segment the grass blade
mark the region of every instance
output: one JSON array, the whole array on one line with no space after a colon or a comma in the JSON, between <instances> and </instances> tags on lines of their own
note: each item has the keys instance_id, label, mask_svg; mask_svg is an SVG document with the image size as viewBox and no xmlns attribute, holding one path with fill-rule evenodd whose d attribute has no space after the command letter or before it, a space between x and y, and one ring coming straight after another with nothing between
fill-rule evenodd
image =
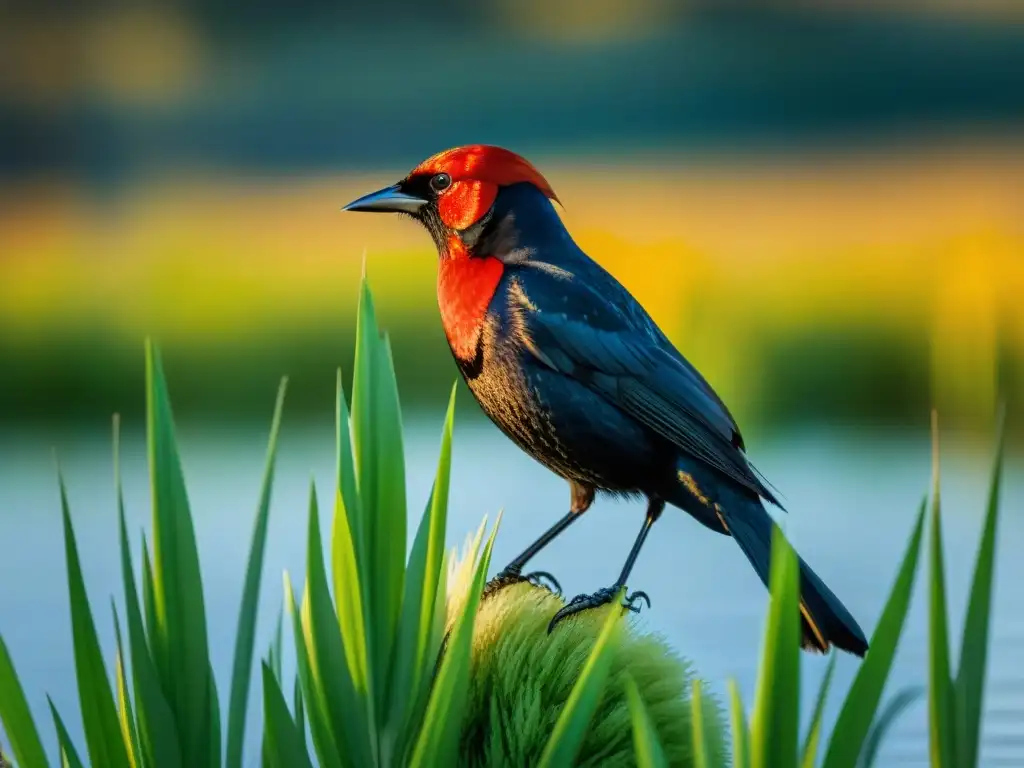
<instances>
[{"instance_id":1,"label":"grass blade","mask_svg":"<svg viewBox=\"0 0 1024 768\"><path fill-rule=\"evenodd\" d=\"M274 674L280 686L281 675L280 677L280 664L275 661L275 649L273 643L269 646L266 662Z\"/></svg>"},{"instance_id":2,"label":"grass blade","mask_svg":"<svg viewBox=\"0 0 1024 768\"><path fill-rule=\"evenodd\" d=\"M450 637L438 670L409 765L413 768L454 765L458 764L458 741L468 693L474 623L485 581L494 540L500 521L500 516L478 560L464 605L452 628ZM472 549L474 559L479 551L479 538Z\"/></svg>"},{"instance_id":3,"label":"grass blade","mask_svg":"<svg viewBox=\"0 0 1024 768\"><path fill-rule=\"evenodd\" d=\"M750 762L750 732L747 723L744 708L738 685L735 679L729 679L730 714L732 737L732 752L734 768L749 768Z\"/></svg>"},{"instance_id":4,"label":"grass blade","mask_svg":"<svg viewBox=\"0 0 1024 768\"><path fill-rule=\"evenodd\" d=\"M151 639L166 693L177 723L183 758L187 765L203 765L210 759L212 742L219 742L220 736L212 732L213 725L206 616L195 534L176 442L171 408L159 353L152 343L146 343L147 439L152 489L154 546L153 594L156 617L156 632L151 631Z\"/></svg>"},{"instance_id":5,"label":"grass blade","mask_svg":"<svg viewBox=\"0 0 1024 768\"><path fill-rule=\"evenodd\" d=\"M859 768L871 768L877 756L878 750L884 737L901 714L917 699L923 694L923 690L917 686L905 688L891 698L879 714L866 739L859 764Z\"/></svg>"},{"instance_id":6,"label":"grass blade","mask_svg":"<svg viewBox=\"0 0 1024 768\"><path fill-rule=\"evenodd\" d=\"M430 639L430 652L427 658L431 661L430 673L420 687L416 698L410 701L405 721L405 729L401 741L395 748L395 755L410 755L418 735L417 728L422 721L428 704L433 681L437 678L435 674L443 660L442 651L446 636L447 622L448 573L452 555L446 551L443 555L435 601Z\"/></svg>"},{"instance_id":7,"label":"grass blade","mask_svg":"<svg viewBox=\"0 0 1024 768\"><path fill-rule=\"evenodd\" d=\"M851 759L860 754L879 704L891 668L910 604L920 551L927 502L922 501L914 528L895 581L882 614L872 636L869 650L846 697L832 734L822 768L842 768L849 765Z\"/></svg>"},{"instance_id":8,"label":"grass blade","mask_svg":"<svg viewBox=\"0 0 1024 768\"><path fill-rule=\"evenodd\" d=\"M372 761L372 734L368 717L370 702L358 691L350 674L339 628L339 620L331 602L323 560L323 554L315 489L311 485L308 535L306 593L309 599L303 601L303 624L306 636L311 671L316 685L323 691L328 714L340 755L349 758L353 765L369 765Z\"/></svg>"},{"instance_id":9,"label":"grass blade","mask_svg":"<svg viewBox=\"0 0 1024 768\"><path fill-rule=\"evenodd\" d=\"M121 732L109 679L104 665L94 622L84 584L73 526L71 520L64 481L60 477L59 482L64 532L66 562L76 673L84 732L91 764L114 768L129 768L129 760Z\"/></svg>"},{"instance_id":10,"label":"grass blade","mask_svg":"<svg viewBox=\"0 0 1024 768\"><path fill-rule=\"evenodd\" d=\"M353 384L353 435L357 482L362 514L365 560L360 560L363 601L368 624L370 679L375 720L383 720L389 686L392 651L401 605L405 568L407 532L404 459L400 409L389 342L379 333L371 291L364 275L361 287L357 323L357 338Z\"/></svg>"},{"instance_id":11,"label":"grass blade","mask_svg":"<svg viewBox=\"0 0 1024 768\"><path fill-rule=\"evenodd\" d=\"M778 527L773 525L770 584L771 600L757 687L756 704L752 720L751 763L755 768L796 765L799 726L800 670L799 566L795 554Z\"/></svg>"},{"instance_id":12,"label":"grass blade","mask_svg":"<svg viewBox=\"0 0 1024 768\"><path fill-rule=\"evenodd\" d=\"M227 733L226 768L241 768L242 760L247 703L251 678L260 585L265 551L278 438L288 379L283 379L280 384L272 420L265 468L250 549L236 632ZM280 620L278 625L280 637Z\"/></svg>"},{"instance_id":13,"label":"grass blade","mask_svg":"<svg viewBox=\"0 0 1024 768\"><path fill-rule=\"evenodd\" d=\"M52 701L47 697L57 733L58 741L61 753L63 765L69 768L84 768L83 762L75 746L60 715Z\"/></svg>"},{"instance_id":14,"label":"grass blade","mask_svg":"<svg viewBox=\"0 0 1024 768\"><path fill-rule=\"evenodd\" d=\"M112 610L117 648L115 660L115 677L118 717L122 738L127 747L128 755L132 768L138 768L141 760L141 754L136 724L136 720L128 690L124 661L123 645L121 628L116 607L112 601Z\"/></svg>"},{"instance_id":15,"label":"grass blade","mask_svg":"<svg viewBox=\"0 0 1024 768\"><path fill-rule=\"evenodd\" d=\"M342 373L340 368L337 373L336 394L336 486L342 497L347 514L356 553L357 562L366 563L365 543L366 539L365 526L356 476L356 468L352 442L353 438L353 423L346 403L342 382ZM357 384L354 380L353 387Z\"/></svg>"},{"instance_id":16,"label":"grass blade","mask_svg":"<svg viewBox=\"0 0 1024 768\"><path fill-rule=\"evenodd\" d=\"M293 688L293 708L295 715L295 719L296 727L301 735L305 738L305 727L304 706L302 696L302 691L298 675L296 675Z\"/></svg>"},{"instance_id":17,"label":"grass blade","mask_svg":"<svg viewBox=\"0 0 1024 768\"><path fill-rule=\"evenodd\" d=\"M624 682L630 713L632 725L635 755L638 768L667 768L668 763L662 746L648 714L637 686L633 678L627 675Z\"/></svg>"},{"instance_id":18,"label":"grass blade","mask_svg":"<svg viewBox=\"0 0 1024 768\"><path fill-rule=\"evenodd\" d=\"M128 753L133 768L137 768L145 762L139 739L138 722L133 711L126 678L123 636L116 606L112 598L111 604L117 647L115 678L119 719L124 741L129 746ZM112 427L114 481L119 520L119 535L123 533L124 504L120 470L120 417L116 413L113 418ZM126 537L121 537L120 543L124 548ZM133 584L132 589L133 600L136 595Z\"/></svg>"},{"instance_id":19,"label":"grass blade","mask_svg":"<svg viewBox=\"0 0 1024 768\"><path fill-rule=\"evenodd\" d=\"M385 334L377 346L377 365L375 403L377 484L376 505L371 526L370 543L375 548L374 557L376 580L371 585L375 595L371 609L376 616L374 638L376 647L374 680L378 719L383 720L390 688L393 648L402 606L407 548L407 510L402 418L389 336Z\"/></svg>"},{"instance_id":20,"label":"grass blade","mask_svg":"<svg viewBox=\"0 0 1024 768\"><path fill-rule=\"evenodd\" d=\"M137 723L140 749L146 765L174 768L182 765L176 725L170 707L162 690L158 672L150 652L144 628L130 553L121 486L118 477L117 484L122 575L124 585L129 651L131 658L133 682L138 718ZM142 547L145 553L145 540Z\"/></svg>"},{"instance_id":21,"label":"grass blade","mask_svg":"<svg viewBox=\"0 0 1024 768\"><path fill-rule=\"evenodd\" d=\"M360 572L352 530L349 524L350 519L341 493L336 493L335 511L332 529L332 553L335 599L348 672L355 690L363 701L370 702L372 687L368 659L367 636L364 610L362 581L373 575Z\"/></svg>"},{"instance_id":22,"label":"grass blade","mask_svg":"<svg viewBox=\"0 0 1024 768\"><path fill-rule=\"evenodd\" d=\"M691 698L691 722L693 737L694 768L709 768L710 764L708 753L708 738L705 728L705 721L703 709L703 699L700 680L696 678L693 682Z\"/></svg>"},{"instance_id":23,"label":"grass blade","mask_svg":"<svg viewBox=\"0 0 1024 768\"><path fill-rule=\"evenodd\" d=\"M375 447L376 431L376 385L378 332L372 299L364 274L358 303L352 393L351 434L354 474L359 502L360 524L353 529L358 557L362 603L366 608L366 635L368 662L374 670L378 667L372 657L376 652L375 635L378 631L377 619L372 607L378 593L373 582L377 576L376 551L371 546L376 530L374 517L377 509L377 459ZM339 438L339 462L344 456L343 447ZM339 411L342 404L339 397Z\"/></svg>"},{"instance_id":24,"label":"grass blade","mask_svg":"<svg viewBox=\"0 0 1024 768\"><path fill-rule=\"evenodd\" d=\"M279 612L274 635L268 653L269 665L274 673L276 679L280 686L282 678L283 636L283 607Z\"/></svg>"},{"instance_id":25,"label":"grass blade","mask_svg":"<svg viewBox=\"0 0 1024 768\"><path fill-rule=\"evenodd\" d=\"M8 736L11 749L17 765L23 768L47 768L48 762L33 718L15 668L6 645L0 636L0 719Z\"/></svg>"},{"instance_id":26,"label":"grass blade","mask_svg":"<svg viewBox=\"0 0 1024 768\"><path fill-rule=\"evenodd\" d=\"M956 712L959 754L957 764L963 766L977 766L979 750L979 736L983 703L996 549L997 523L1004 449L1005 415L1001 412L998 419L995 457L981 542L978 552L962 636L959 669L955 683Z\"/></svg>"},{"instance_id":27,"label":"grass blade","mask_svg":"<svg viewBox=\"0 0 1024 768\"><path fill-rule=\"evenodd\" d=\"M268 764L274 768L312 768L303 738L288 712L287 705L272 671L264 662L262 669L264 698L265 752Z\"/></svg>"},{"instance_id":28,"label":"grass blade","mask_svg":"<svg viewBox=\"0 0 1024 768\"><path fill-rule=\"evenodd\" d=\"M366 530L369 524L362 512L364 507L357 489L351 437L352 431L339 371L336 396L337 484L335 511L332 525L331 556L335 600L348 669L355 688L361 698L367 702L371 701L373 686L369 659L370 649L368 614L365 607L371 594L371 585L367 583L373 576L366 551Z\"/></svg>"},{"instance_id":29,"label":"grass blade","mask_svg":"<svg viewBox=\"0 0 1024 768\"><path fill-rule=\"evenodd\" d=\"M541 757L540 764L543 768L573 764L584 739L587 728L602 698L612 659L613 646L610 641L622 618L621 604L624 598L624 587L614 599L597 640L561 712Z\"/></svg>"},{"instance_id":30,"label":"grass blade","mask_svg":"<svg viewBox=\"0 0 1024 768\"><path fill-rule=\"evenodd\" d=\"M220 738L221 726L219 699L212 664L208 669L209 692L211 732L214 736L209 743L209 752L208 765L214 768L220 767L222 758Z\"/></svg>"},{"instance_id":31,"label":"grass blade","mask_svg":"<svg viewBox=\"0 0 1024 768\"><path fill-rule=\"evenodd\" d=\"M933 491L931 525L931 575L929 597L929 623L930 753L932 766L936 768L950 767L955 764L955 696L950 671L949 648L941 522L940 481L937 420L933 412Z\"/></svg>"},{"instance_id":32,"label":"grass blade","mask_svg":"<svg viewBox=\"0 0 1024 768\"><path fill-rule=\"evenodd\" d=\"M292 623L296 653L297 671L297 680L304 694L308 722L319 765L323 768L338 768L342 765L339 750L332 731L325 694L318 680L314 677L300 611L295 600L293 588L287 572L284 576L285 609Z\"/></svg>"},{"instance_id":33,"label":"grass blade","mask_svg":"<svg viewBox=\"0 0 1024 768\"><path fill-rule=\"evenodd\" d=\"M422 698L422 689L429 686L438 648L433 643L434 614L444 561L451 460L451 453L456 389L453 385L442 433L440 455L428 508L420 523L410 555L404 587L396 653L396 666L392 680L391 703L389 720L400 728L399 740L405 741L411 705Z\"/></svg>"},{"instance_id":34,"label":"grass blade","mask_svg":"<svg viewBox=\"0 0 1024 768\"><path fill-rule=\"evenodd\" d=\"M156 636L159 630L154 589L154 577L151 557L145 533L142 533L142 589L143 607L145 611L145 623L150 650L156 668L162 679L164 679L164 658L160 655Z\"/></svg>"},{"instance_id":35,"label":"grass blade","mask_svg":"<svg viewBox=\"0 0 1024 768\"><path fill-rule=\"evenodd\" d=\"M819 690L812 717L802 750L802 768L812 768L816 765L818 745L820 740L821 721L831 681L834 672L837 656L833 651Z\"/></svg>"}]
</instances>

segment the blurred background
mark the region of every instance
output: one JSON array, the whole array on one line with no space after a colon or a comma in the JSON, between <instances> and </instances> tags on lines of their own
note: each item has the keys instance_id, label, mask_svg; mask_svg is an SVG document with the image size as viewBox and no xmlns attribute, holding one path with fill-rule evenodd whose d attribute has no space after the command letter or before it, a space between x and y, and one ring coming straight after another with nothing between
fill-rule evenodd
<instances>
[{"instance_id":1,"label":"blurred background","mask_svg":"<svg viewBox=\"0 0 1024 768\"><path fill-rule=\"evenodd\" d=\"M742 424L752 458L786 497L789 535L870 632L881 609L929 474L928 411L941 413L952 614L959 621L979 533L997 400L1008 397L1010 434L985 748L986 765L1024 763L1024 599L1011 585L1024 583L1024 503L1021 405L1024 375L1024 5L1014 0L774 3L649 0L521 0L370 3L194 0L183 3L6 3L0 8L0 625L40 717L49 692L66 714L76 706L52 450L65 470L95 610L104 626L103 600L118 591L109 424L113 411L124 415L124 470L134 527L147 525L142 343L150 335L162 344L200 540L222 693L274 390L282 374L290 378L262 618L269 627L280 598L277 573L303 564L303 495L311 470L329 493L334 372L350 369L358 282L364 257L381 316L392 337L407 425L411 499L428 493L446 392L457 375L436 317L435 256L427 237L409 220L339 214L343 203L396 180L429 154L461 143L499 143L533 159L560 195L564 219L579 244L621 279L718 390ZM634 578L655 600L643 622L670 637L720 692L731 675L752 698L764 591L734 546L678 514L646 549ZM566 488L501 438L463 391L455 453L452 544L487 514L506 509L496 560L511 557L565 509ZM639 521L640 509L604 502L537 563L557 572L570 594L606 585ZM885 746L888 764L924 763L927 751L923 707L916 707ZM923 604L917 604L892 688L925 681ZM825 664L806 661L805 690L813 690ZM836 679L843 686L857 667L844 660Z\"/></svg>"}]
</instances>

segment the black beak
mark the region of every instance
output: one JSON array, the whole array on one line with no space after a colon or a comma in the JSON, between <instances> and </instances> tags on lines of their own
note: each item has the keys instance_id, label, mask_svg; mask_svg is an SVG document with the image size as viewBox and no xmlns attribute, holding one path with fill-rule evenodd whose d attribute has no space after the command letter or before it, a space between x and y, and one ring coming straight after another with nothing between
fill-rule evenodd
<instances>
[{"instance_id":1,"label":"black beak","mask_svg":"<svg viewBox=\"0 0 1024 768\"><path fill-rule=\"evenodd\" d=\"M401 191L400 186L396 184L359 198L343 207L342 211L385 212L395 212L415 214L429 201Z\"/></svg>"}]
</instances>

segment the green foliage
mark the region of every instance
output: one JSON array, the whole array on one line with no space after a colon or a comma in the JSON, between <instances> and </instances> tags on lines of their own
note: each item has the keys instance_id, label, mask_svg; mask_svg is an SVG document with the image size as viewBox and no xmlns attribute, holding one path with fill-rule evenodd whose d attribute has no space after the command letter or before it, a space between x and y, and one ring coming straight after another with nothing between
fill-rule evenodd
<instances>
[{"instance_id":1,"label":"green foliage","mask_svg":"<svg viewBox=\"0 0 1024 768\"><path fill-rule=\"evenodd\" d=\"M306 584L298 607L286 580L287 611L293 624L302 694L316 756L323 766L432 765L448 763L457 752L459 733L469 685L471 641L475 617L488 566L495 531L482 549L483 525L474 542L472 587L448 633L443 616L447 585L443 574L454 405L454 390L443 429L441 453L434 485L407 563L405 478L401 415L389 342L378 330L371 295L364 283L359 309L351 417L339 381L337 392L337 477L330 547L330 574L325 566L316 497L312 491L309 516ZM287 756L270 756L270 764Z\"/></svg>"},{"instance_id":2,"label":"green foliage","mask_svg":"<svg viewBox=\"0 0 1024 768\"><path fill-rule=\"evenodd\" d=\"M268 452L246 573L236 635L229 710L226 750L226 765L230 768L241 768L245 721L255 638L255 628L263 559L265 550L276 453L273 449L277 442L287 382L283 382L279 390L270 433L271 450ZM280 680L281 642L282 627L279 615L276 637L277 680Z\"/></svg>"},{"instance_id":3,"label":"green foliage","mask_svg":"<svg viewBox=\"0 0 1024 768\"><path fill-rule=\"evenodd\" d=\"M488 594L480 606L475 629L470 696L463 727L460 765L483 768L537 765L569 703L584 700L575 691L585 670L597 668L589 662L608 621L619 619L602 649L609 662L605 686L576 752L575 766L632 766L646 753L659 765L688 766L693 764L692 703L690 697L694 677L691 668L660 635L641 632L635 624L620 619L620 609L610 606L581 614L548 635L548 623L564 602L545 589L521 583ZM725 722L716 700L705 684L702 710L709 755L725 756ZM631 712L640 705L646 719L636 724ZM458 602L453 592L453 610Z\"/></svg>"},{"instance_id":4,"label":"green foliage","mask_svg":"<svg viewBox=\"0 0 1024 768\"><path fill-rule=\"evenodd\" d=\"M19 765L25 768L40 768L47 765L46 757L25 696L5 643L0 637L0 716L10 740L13 754Z\"/></svg>"},{"instance_id":5,"label":"green foliage","mask_svg":"<svg viewBox=\"0 0 1024 768\"><path fill-rule=\"evenodd\" d=\"M732 732L733 763L736 768L750 768L750 733L743 704L738 685L735 680L729 680L731 728Z\"/></svg>"},{"instance_id":6,"label":"green foliage","mask_svg":"<svg viewBox=\"0 0 1024 768\"><path fill-rule=\"evenodd\" d=\"M935 428L934 471L934 490L931 533L932 575L929 608L930 651L929 726L932 764L938 766L972 766L978 763L980 733L995 559L995 547L1004 445L1005 411L1000 416L995 459L982 536L973 577L959 655L960 665L956 675L951 675L941 535L941 507L939 497L938 435Z\"/></svg>"},{"instance_id":7,"label":"green foliage","mask_svg":"<svg viewBox=\"0 0 1024 768\"><path fill-rule=\"evenodd\" d=\"M668 765L665 753L658 738L637 686L633 678L627 676L625 682L633 725L634 747L635 754L639 768L664 768Z\"/></svg>"},{"instance_id":8,"label":"green foliage","mask_svg":"<svg viewBox=\"0 0 1024 768\"><path fill-rule=\"evenodd\" d=\"M800 698L800 665L799 566L795 553L776 527L772 542L770 585L772 600L765 634L757 688L756 703L751 725L751 765L756 768L796 764L799 721L799 708L792 705Z\"/></svg>"},{"instance_id":9,"label":"green foliage","mask_svg":"<svg viewBox=\"0 0 1024 768\"><path fill-rule=\"evenodd\" d=\"M830 659L826 672L822 680L808 730L801 753L802 757L801 764L804 768L813 768L817 760L817 751L820 738L822 716L837 658L834 654Z\"/></svg>"},{"instance_id":10,"label":"green foliage","mask_svg":"<svg viewBox=\"0 0 1024 768\"><path fill-rule=\"evenodd\" d=\"M131 558L117 458L118 430L115 418L115 476L127 625L127 646L115 611L116 648L113 684L103 659L84 583L68 499L62 478L60 489L77 685L87 755L91 765L131 768L196 765L221 766L222 754L219 707L208 653L206 621L196 541L177 449L170 404L157 348L147 344L147 441L153 497L153 552L143 542L142 605ZM277 433L285 388L281 385L268 452L268 460L240 616L235 656L236 683L228 716L240 740L253 650L255 617ZM19 764L31 767L49 765L5 649L0 640L0 713ZM61 762L73 766L83 764L61 716L51 703Z\"/></svg>"},{"instance_id":11,"label":"green foliage","mask_svg":"<svg viewBox=\"0 0 1024 768\"><path fill-rule=\"evenodd\" d=\"M453 765L726 766L724 718L715 698L659 638L634 631L617 605L581 615L549 636L547 622L562 603L558 597L524 582L482 597L496 532L480 525L461 563L445 552L455 391L450 396L433 487L409 549L402 423L390 343L378 330L372 298L364 282L358 316L351 413L338 378L336 401L337 457L330 540L323 542L318 499L311 486L307 523L307 559L300 599L285 573L283 609L261 671L263 724L261 762L268 767L318 765L328 768ZM124 633L116 609L113 672L105 664L83 578L67 493L59 480L75 663L84 745L74 744L59 712L50 704L60 764L144 768L203 766L241 768L277 441L285 389L282 381L274 414L239 611L225 732L210 662L200 567L194 531L159 352L146 345L147 441L153 499L152 550L143 538L140 572L133 566L117 460L118 432L115 419L115 468L124 604ZM929 706L932 764L969 768L977 763L992 592L1003 442L1001 432L956 673L952 671L943 569L937 442L931 513L929 604ZM739 767L815 766L824 732L823 717L834 667L833 657L816 698L810 726L800 746L800 633L798 561L778 529L773 534L770 585L772 595L750 728L735 682L729 689L732 764ZM822 766L871 765L886 731L917 696L917 689L904 689L880 705L905 622L917 570L927 505L923 502L881 618L825 747ZM50 765L9 653L0 638L0 714L17 766L41 768ZM297 678L289 684L281 678L286 633L294 646Z\"/></svg>"},{"instance_id":12,"label":"green foliage","mask_svg":"<svg viewBox=\"0 0 1024 768\"><path fill-rule=\"evenodd\" d=\"M540 766L546 768L574 763L590 721L602 697L611 662L611 635L617 629L620 613L617 607L625 597L624 586L614 599L612 610L608 611L601 632L583 669L555 725L554 729L541 757Z\"/></svg>"},{"instance_id":13,"label":"green foliage","mask_svg":"<svg viewBox=\"0 0 1024 768\"><path fill-rule=\"evenodd\" d=\"M466 598L451 630L411 757L410 764L416 766L452 765L456 761L463 716L468 695L472 642L476 613L485 583L487 569L495 537L493 531L482 556L476 566ZM472 549L472 561L476 561L483 530L483 524L475 537Z\"/></svg>"},{"instance_id":14,"label":"green foliage","mask_svg":"<svg viewBox=\"0 0 1024 768\"><path fill-rule=\"evenodd\" d=\"M83 722L89 757L93 764L122 768L129 766L128 750L131 746L122 737L108 676L103 662L95 627L87 598L63 480L59 482L63 518L76 672Z\"/></svg>"},{"instance_id":15,"label":"green foliage","mask_svg":"<svg viewBox=\"0 0 1024 768\"><path fill-rule=\"evenodd\" d=\"M937 426L934 435L930 590L929 693L931 765L965 768L978 765L978 746L994 568L996 528L1004 446L1002 415L983 533L972 586L957 676L951 676L942 551ZM773 533L770 586L772 603L765 631L763 652L751 733L746 730L742 702L735 684L731 685L734 766L814 766L821 718L834 665L829 666L819 694L801 758L796 755L796 738L800 714L799 665L799 601L796 557L776 526ZM856 764L862 768L872 765L885 732L919 694L915 688L901 690L882 710L878 709L909 606L923 531L926 503L922 503L908 548L866 656L849 691L831 736L823 765L829 768ZM634 729L646 733L642 711L634 709ZM725 765L724 760L700 764Z\"/></svg>"},{"instance_id":16,"label":"green foliage","mask_svg":"<svg viewBox=\"0 0 1024 768\"><path fill-rule=\"evenodd\" d=\"M833 731L823 763L824 768L840 768L848 764L852 756L860 754L879 706L886 681L892 665L909 608L916 573L924 521L925 503L923 502L893 587L871 639L870 648L845 699Z\"/></svg>"},{"instance_id":17,"label":"green foliage","mask_svg":"<svg viewBox=\"0 0 1024 768\"><path fill-rule=\"evenodd\" d=\"M262 666L264 694L264 764L276 768L310 768L311 766L302 731L298 727L288 710L286 702L278 684L278 678L265 661Z\"/></svg>"},{"instance_id":18,"label":"green foliage","mask_svg":"<svg viewBox=\"0 0 1024 768\"><path fill-rule=\"evenodd\" d=\"M878 715L868 734L863 747L858 764L859 768L869 768L874 765L879 747L885 735L902 713L918 698L922 695L923 691L920 687L915 686L902 689L892 697Z\"/></svg>"},{"instance_id":19,"label":"green foliage","mask_svg":"<svg viewBox=\"0 0 1024 768\"><path fill-rule=\"evenodd\" d=\"M708 752L708 735L705 722L704 713L703 697L700 680L694 680L691 700L692 706L691 720L693 729L693 742L694 764L697 768L707 768L710 764L710 758Z\"/></svg>"}]
</instances>

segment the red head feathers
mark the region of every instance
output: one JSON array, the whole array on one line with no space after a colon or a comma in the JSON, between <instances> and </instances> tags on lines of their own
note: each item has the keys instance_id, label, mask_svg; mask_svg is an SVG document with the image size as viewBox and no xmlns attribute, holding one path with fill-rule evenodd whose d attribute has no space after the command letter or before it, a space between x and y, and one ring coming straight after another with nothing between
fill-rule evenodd
<instances>
[{"instance_id":1,"label":"red head feathers","mask_svg":"<svg viewBox=\"0 0 1024 768\"><path fill-rule=\"evenodd\" d=\"M411 215L423 222L434 238L440 254L438 277L438 296L444 328L454 354L461 362L474 360L488 306L502 278L504 265L495 254L470 254L459 233L481 220L492 207L500 188L520 183L531 183L548 198L557 201L552 188L532 164L510 150L488 145L469 145L446 150L424 161L400 182L360 198L346 206L345 211L399 212Z\"/></svg>"},{"instance_id":2,"label":"red head feathers","mask_svg":"<svg viewBox=\"0 0 1024 768\"><path fill-rule=\"evenodd\" d=\"M453 148L434 155L423 162L410 173L409 178L447 174L451 181L450 186L439 194L437 202L439 215L445 224L454 229L465 229L480 219L491 208L500 187L525 182L533 184L550 199L559 201L548 182L532 164L522 157L504 148L488 145L477 144Z\"/></svg>"}]
</instances>

